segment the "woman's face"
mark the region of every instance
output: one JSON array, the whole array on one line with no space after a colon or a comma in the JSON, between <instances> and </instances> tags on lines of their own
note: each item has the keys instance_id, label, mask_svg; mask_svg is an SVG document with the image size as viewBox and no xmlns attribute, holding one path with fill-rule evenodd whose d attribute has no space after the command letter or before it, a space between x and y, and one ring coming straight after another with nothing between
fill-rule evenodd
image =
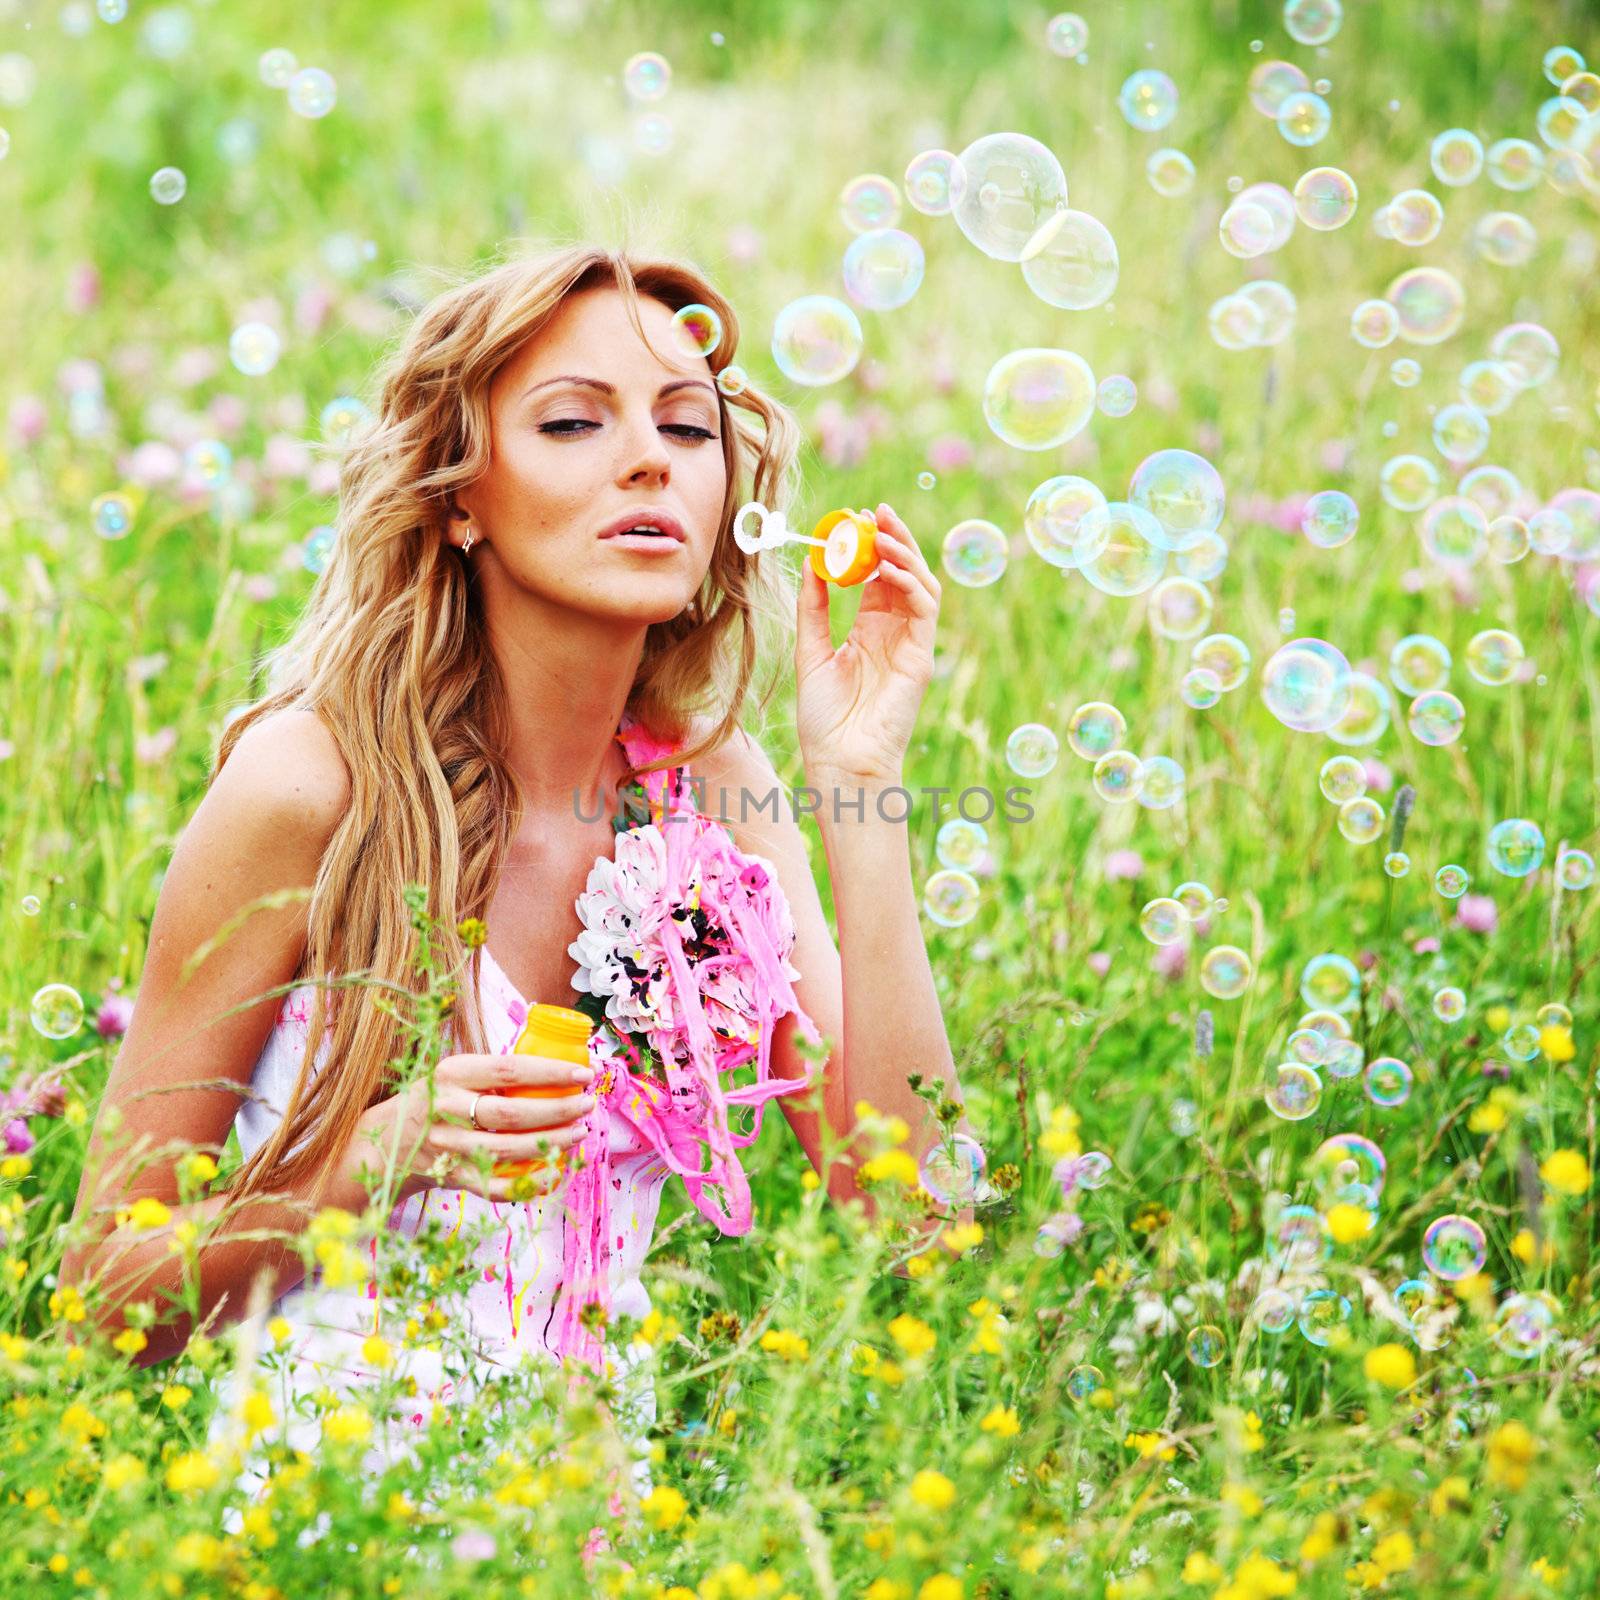
<instances>
[{"instance_id":1,"label":"woman's face","mask_svg":"<svg viewBox=\"0 0 1600 1600\"><path fill-rule=\"evenodd\" d=\"M621 291L605 286L570 295L547 325L498 372L490 388L491 458L485 474L455 497L480 540L468 554L490 603L516 588L561 606L638 625L670 620L694 599L710 563L727 486L718 397L709 363L679 343L668 306L641 296L638 310L655 352L634 332ZM683 538L659 537L641 549L639 539L605 537L619 521L676 521ZM466 524L453 522L450 537L459 543Z\"/></svg>"}]
</instances>

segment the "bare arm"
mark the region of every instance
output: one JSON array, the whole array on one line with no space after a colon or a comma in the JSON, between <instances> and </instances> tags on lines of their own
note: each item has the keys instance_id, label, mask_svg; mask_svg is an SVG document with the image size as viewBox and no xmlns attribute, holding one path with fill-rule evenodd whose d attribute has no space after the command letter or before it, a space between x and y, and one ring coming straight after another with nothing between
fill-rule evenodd
<instances>
[{"instance_id":1,"label":"bare arm","mask_svg":"<svg viewBox=\"0 0 1600 1600\"><path fill-rule=\"evenodd\" d=\"M256 1061L283 1002L268 992L293 981L306 944L309 888L348 799L348 778L332 736L311 712L285 712L257 724L243 735L180 838L161 889L133 1018L112 1069L92 1132L60 1276L83 1290L96 1324L115 1333L128 1301L150 1300L161 1318L183 1298L185 1255L170 1249L176 1227L196 1224L200 1320L221 1307L223 1322L243 1316L250 1281L265 1269L278 1294L304 1276L291 1241L250 1237L269 1230L304 1231L312 1197L261 1198L243 1207L224 1194L181 1205L177 1164L194 1150L219 1155ZM355 1169L369 1155L355 1149L331 1179L322 1203L365 1209ZM191 1329L188 1315L152 1329L138 1359L146 1365L181 1349ZM172 1211L171 1222L156 1230L116 1226L116 1213L140 1197L153 1197Z\"/></svg>"}]
</instances>

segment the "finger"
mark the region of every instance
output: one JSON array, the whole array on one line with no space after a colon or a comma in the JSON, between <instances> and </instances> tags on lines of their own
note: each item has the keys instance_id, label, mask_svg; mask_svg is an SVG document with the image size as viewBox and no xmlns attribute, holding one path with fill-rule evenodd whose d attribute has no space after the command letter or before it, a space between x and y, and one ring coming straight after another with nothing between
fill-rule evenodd
<instances>
[{"instance_id":1,"label":"finger","mask_svg":"<svg viewBox=\"0 0 1600 1600\"><path fill-rule=\"evenodd\" d=\"M937 615L938 603L919 576L903 568L884 564L878 569L877 576L905 596L908 607L917 618L930 620Z\"/></svg>"},{"instance_id":2,"label":"finger","mask_svg":"<svg viewBox=\"0 0 1600 1600\"><path fill-rule=\"evenodd\" d=\"M918 574L935 598L940 595L940 584L919 544L902 522L891 516L893 527L880 533L879 542L880 546L903 553L905 566Z\"/></svg>"},{"instance_id":3,"label":"finger","mask_svg":"<svg viewBox=\"0 0 1600 1600\"><path fill-rule=\"evenodd\" d=\"M440 1081L471 1090L495 1091L521 1087L553 1087L592 1083L594 1076L593 1067L547 1057L520 1055L508 1052L500 1055L465 1054L448 1057L439 1067L437 1076Z\"/></svg>"},{"instance_id":4,"label":"finger","mask_svg":"<svg viewBox=\"0 0 1600 1600\"><path fill-rule=\"evenodd\" d=\"M796 675L803 675L830 660L834 653L830 630L828 585L807 560L802 563L801 585L797 601L796 626Z\"/></svg>"},{"instance_id":5,"label":"finger","mask_svg":"<svg viewBox=\"0 0 1600 1600\"><path fill-rule=\"evenodd\" d=\"M501 1133L519 1133L563 1125L592 1111L597 1103L595 1095L575 1092L558 1096L521 1096L473 1091L468 1100L468 1111L475 1097L477 1124L480 1130ZM462 1121L470 1123L465 1114Z\"/></svg>"},{"instance_id":6,"label":"finger","mask_svg":"<svg viewBox=\"0 0 1600 1600\"><path fill-rule=\"evenodd\" d=\"M506 1132L487 1132L457 1128L447 1124L439 1124L434 1127L432 1142L435 1147L457 1157L469 1157L482 1150L498 1161L534 1159L550 1151L580 1143L589 1130L583 1122L574 1122L563 1126L538 1131Z\"/></svg>"}]
</instances>

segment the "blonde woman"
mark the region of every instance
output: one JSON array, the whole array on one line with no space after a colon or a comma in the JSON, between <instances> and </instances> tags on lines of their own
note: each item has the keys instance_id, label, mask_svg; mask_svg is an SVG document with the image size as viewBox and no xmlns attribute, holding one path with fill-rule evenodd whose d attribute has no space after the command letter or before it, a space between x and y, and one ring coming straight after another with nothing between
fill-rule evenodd
<instances>
[{"instance_id":1,"label":"blonde woman","mask_svg":"<svg viewBox=\"0 0 1600 1600\"><path fill-rule=\"evenodd\" d=\"M347 450L333 553L292 636L271 660L267 696L225 727L208 791L178 844L160 892L137 1007L99 1109L63 1275L97 1291L96 1322L113 1333L135 1300L162 1311L138 1360L147 1364L180 1352L198 1324L214 1329L262 1308L297 1359L278 1412L335 1377L351 1392L373 1379L374 1283L309 1283L294 1244L318 1213L363 1213L378 1149L407 1158L389 1228L413 1236L426 1218L486 1229L466 1304L478 1375L551 1356L566 1218L559 1189L522 1202L476 1158L514 1164L609 1131L605 1295L612 1314L650 1309L640 1278L667 1168L620 1120L630 1075L606 1067L577 1103L496 1092L570 1083L567 1063L506 1053L530 1002L574 1005L575 906L617 841L612 821L640 751L667 750L643 771L691 773L738 855L772 868L770 907L794 981L769 1048L773 1080L813 1079L821 1093L779 1098L800 1145L835 1201L857 1196L851 1162L823 1166L822 1122L845 1137L862 1100L909 1123L914 1158L939 1136L906 1073L957 1083L919 923L903 806L877 803L897 782L931 667L940 586L907 528L886 504L876 510L879 566L843 645L830 638L828 586L806 564L797 593L780 556L742 552L731 522L749 497L779 509L790 498L799 434L783 406L726 374L738 341L734 308L689 264L575 246L515 257L444 290L418 315L384 368L374 421ZM415 932L401 887L427 885L444 967L462 973L456 1043L427 1081L394 1087L395 1019L339 974L415 991ZM772 627L795 629L796 728L832 883L839 945L830 936L800 831L767 755L741 723ZM180 1166L194 1150L219 1154L233 1125L246 1157L228 1192L180 1204ZM417 1381L416 1424L465 1385L399 1335ZM173 1230L199 1227L197 1314L177 1308L184 1269ZM682 339L674 314L696 304L716 313L708 355ZM169 1225L136 1228L125 1209L147 1195L171 1209ZM801 1054L801 1019L834 1047L820 1068ZM472 917L487 925L489 945L473 947L458 931Z\"/></svg>"}]
</instances>

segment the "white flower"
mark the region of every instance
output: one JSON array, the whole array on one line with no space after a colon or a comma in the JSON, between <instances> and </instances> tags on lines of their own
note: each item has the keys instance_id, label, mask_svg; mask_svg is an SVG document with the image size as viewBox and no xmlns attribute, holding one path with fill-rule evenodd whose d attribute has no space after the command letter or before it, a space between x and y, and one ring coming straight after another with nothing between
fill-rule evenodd
<instances>
[{"instance_id":1,"label":"white flower","mask_svg":"<svg viewBox=\"0 0 1600 1600\"><path fill-rule=\"evenodd\" d=\"M575 906L585 931L567 949L579 968L572 981L574 989L606 998L606 1017L622 1032L645 1032L655 1026L671 979L660 953L656 930L665 911L666 845L658 826L650 824L615 835L615 857L597 859Z\"/></svg>"}]
</instances>

